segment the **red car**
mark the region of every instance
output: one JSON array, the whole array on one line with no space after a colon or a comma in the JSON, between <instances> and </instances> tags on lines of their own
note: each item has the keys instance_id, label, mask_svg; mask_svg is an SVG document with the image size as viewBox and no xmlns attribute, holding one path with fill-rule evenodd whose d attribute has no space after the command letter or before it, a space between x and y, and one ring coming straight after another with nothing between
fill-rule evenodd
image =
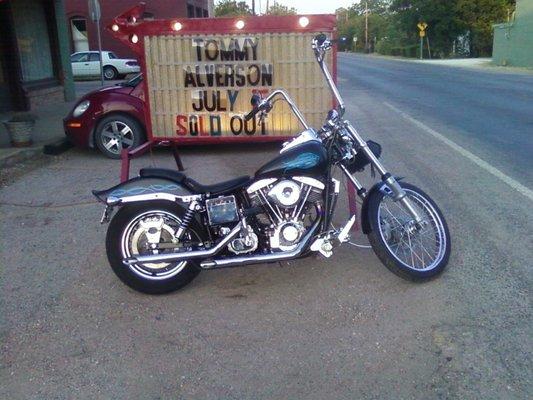
<instances>
[{"instance_id":1,"label":"red car","mask_svg":"<svg viewBox=\"0 0 533 400\"><path fill-rule=\"evenodd\" d=\"M87 94L80 99L64 120L64 126L65 132L70 141L78 147L87 148L97 147L103 154L111 158L120 158L121 150L127 148L134 148L143 143L146 139L144 111L144 93L141 74L130 80L115 86L101 88Z\"/></svg>"}]
</instances>

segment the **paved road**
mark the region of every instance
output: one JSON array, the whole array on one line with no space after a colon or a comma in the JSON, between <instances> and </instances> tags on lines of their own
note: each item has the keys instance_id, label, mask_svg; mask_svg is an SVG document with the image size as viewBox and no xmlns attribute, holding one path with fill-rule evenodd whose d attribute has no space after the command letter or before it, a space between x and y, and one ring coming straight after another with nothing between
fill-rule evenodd
<instances>
[{"instance_id":1,"label":"paved road","mask_svg":"<svg viewBox=\"0 0 533 400\"><path fill-rule=\"evenodd\" d=\"M387 96L373 86L379 78L352 72L362 63L380 63L385 70L386 61L342 58L339 66L343 92L348 104L347 116L356 122L363 135L379 141L384 145L383 159L393 172L424 188L440 205L447 217L453 238L450 266L442 277L425 284L409 284L387 271L370 251L343 246L331 259L308 259L278 266L259 266L202 273L188 288L167 296L148 296L133 292L119 282L109 269L104 252L105 227L98 224L102 207L93 203L88 190L116 184L119 164L90 151L73 150L0 189L0 257L2 269L0 399L58 399L273 399L525 399L533 392L531 361L531 284L533 215L531 199L429 133L428 128L457 141L463 130L434 110L424 113L396 94ZM225 177L249 173L276 153L275 145L184 149L183 160L193 178L210 183ZM172 166L170 154L164 151L134 161L133 169L148 165ZM435 66L433 80L446 70L451 81L452 72ZM467 147L472 153L491 162L482 151ZM379 88L393 85L385 73ZM506 75L490 75L497 79L523 79ZM466 118L473 112L466 106L461 117ZM392 69L410 68L390 63ZM504 172L517 179L511 168ZM383 105L386 100L398 111ZM343 200L338 209L347 208Z\"/></svg>"},{"instance_id":2,"label":"paved road","mask_svg":"<svg viewBox=\"0 0 533 400\"><path fill-rule=\"evenodd\" d=\"M351 54L340 54L339 73L341 80L354 89L362 89L371 93L373 97L394 105L432 127L510 176L533 188L533 74L508 74L482 70L432 65Z\"/></svg>"}]
</instances>

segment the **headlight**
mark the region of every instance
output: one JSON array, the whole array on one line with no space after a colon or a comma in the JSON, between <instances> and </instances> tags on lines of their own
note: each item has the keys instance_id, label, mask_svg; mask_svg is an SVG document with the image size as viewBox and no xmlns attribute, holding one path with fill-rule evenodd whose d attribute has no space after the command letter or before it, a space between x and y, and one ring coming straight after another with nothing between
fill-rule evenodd
<instances>
[{"instance_id":1,"label":"headlight","mask_svg":"<svg viewBox=\"0 0 533 400\"><path fill-rule=\"evenodd\" d=\"M85 100L81 102L74 108L72 115L73 115L73 117L78 117L84 113L89 107L90 106L90 102L89 100Z\"/></svg>"}]
</instances>

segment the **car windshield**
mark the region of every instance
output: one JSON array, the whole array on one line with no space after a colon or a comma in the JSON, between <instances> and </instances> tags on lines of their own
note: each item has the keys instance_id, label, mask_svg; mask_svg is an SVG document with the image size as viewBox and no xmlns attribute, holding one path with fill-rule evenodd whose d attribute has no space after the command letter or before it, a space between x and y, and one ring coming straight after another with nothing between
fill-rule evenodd
<instances>
[{"instance_id":1,"label":"car windshield","mask_svg":"<svg viewBox=\"0 0 533 400\"><path fill-rule=\"evenodd\" d=\"M128 81L122 84L125 86L134 87L136 87L142 80L142 74L138 74Z\"/></svg>"}]
</instances>

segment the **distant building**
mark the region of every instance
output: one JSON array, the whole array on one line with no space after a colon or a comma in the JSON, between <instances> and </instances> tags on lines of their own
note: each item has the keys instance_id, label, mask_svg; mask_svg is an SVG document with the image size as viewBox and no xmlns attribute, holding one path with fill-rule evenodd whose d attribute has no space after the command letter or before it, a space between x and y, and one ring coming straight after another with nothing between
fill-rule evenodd
<instances>
[{"instance_id":1,"label":"distant building","mask_svg":"<svg viewBox=\"0 0 533 400\"><path fill-rule=\"evenodd\" d=\"M513 19L509 22L494 25L493 62L499 65L504 65L533 68L533 1L529 0L517 0L516 5L516 11Z\"/></svg>"},{"instance_id":2,"label":"distant building","mask_svg":"<svg viewBox=\"0 0 533 400\"><path fill-rule=\"evenodd\" d=\"M60 102L73 99L74 91L69 54L68 32L65 18L63 0L0 0L0 112L16 110L30 110L38 108L42 104L48 104L55 101Z\"/></svg>"},{"instance_id":3,"label":"distant building","mask_svg":"<svg viewBox=\"0 0 533 400\"><path fill-rule=\"evenodd\" d=\"M88 0L65 0L65 7L70 33L70 48L71 52L91 50L97 50L98 48L96 24L92 22L88 13ZM213 0L150 0L146 5L145 19L161 19L174 17L193 18L203 18L212 16ZM102 35L102 49L115 52L120 57L135 57L134 53L127 47L114 38L105 28L111 22L113 18L130 8L139 4L139 0L100 0L102 19L101 23Z\"/></svg>"}]
</instances>

